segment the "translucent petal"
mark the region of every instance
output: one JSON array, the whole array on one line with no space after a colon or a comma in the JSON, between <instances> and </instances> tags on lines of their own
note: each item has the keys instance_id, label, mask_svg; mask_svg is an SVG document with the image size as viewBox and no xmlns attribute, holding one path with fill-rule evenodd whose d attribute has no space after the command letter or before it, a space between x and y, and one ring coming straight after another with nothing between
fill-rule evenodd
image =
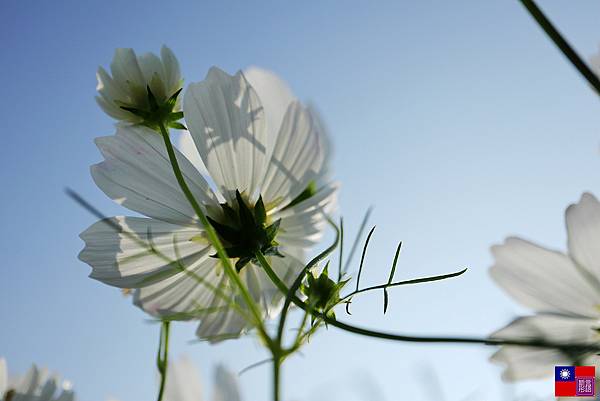
<instances>
[{"instance_id":1,"label":"translucent petal","mask_svg":"<svg viewBox=\"0 0 600 401\"><path fill-rule=\"evenodd\" d=\"M508 238L504 244L492 247L492 252L495 259L495 263L490 270L490 275L504 290L522 304L537 311L554 312L592 317L599 315L600 295L582 275L569 257L559 252L549 250L519 238Z\"/></svg>"},{"instance_id":2,"label":"translucent petal","mask_svg":"<svg viewBox=\"0 0 600 401\"><path fill-rule=\"evenodd\" d=\"M246 193L252 201L256 200L260 182L264 176L267 152L264 114L258 97L241 72L231 76L216 68L211 68L205 80L188 86L184 99L184 111L187 124L200 155L213 179L228 201L234 199L235 190Z\"/></svg>"}]
</instances>

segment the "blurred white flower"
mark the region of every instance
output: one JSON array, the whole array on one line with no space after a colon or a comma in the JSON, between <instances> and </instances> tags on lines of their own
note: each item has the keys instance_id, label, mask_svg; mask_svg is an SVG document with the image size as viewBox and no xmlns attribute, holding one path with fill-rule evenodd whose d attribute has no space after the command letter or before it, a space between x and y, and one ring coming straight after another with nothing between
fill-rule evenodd
<instances>
[{"instance_id":1,"label":"blurred white flower","mask_svg":"<svg viewBox=\"0 0 600 401\"><path fill-rule=\"evenodd\" d=\"M200 379L200 375L198 370L187 356L180 356L177 360L169 362L163 398L163 401L202 401L203 397L203 388Z\"/></svg>"},{"instance_id":2,"label":"blurred white flower","mask_svg":"<svg viewBox=\"0 0 600 401\"><path fill-rule=\"evenodd\" d=\"M334 207L337 185L329 181L328 166L329 147L325 132L313 112L291 99L277 127L269 126L269 120L278 121L280 116L266 116L278 112L262 105L262 100L241 72L231 76L213 67L204 81L191 85L185 94L184 105L186 120L198 153L218 190L214 191L188 159L176 151L183 174L196 198L202 205L222 240L243 281L268 318L278 313L282 295L252 257L258 248L264 252L280 278L289 284L303 267L305 250L318 243L326 223L325 215ZM154 132L142 126L118 126L116 135L97 139L96 143L106 160L91 169L96 184L110 197L126 207L149 217L117 217L96 223L80 235L87 244L79 257L92 267L91 277L116 287L137 289L134 298L135 304L154 316L171 319L202 319L197 336L214 341L238 336L249 327L247 321L212 290L213 286L229 293L231 285L203 232L191 207L178 187L161 138ZM157 251L171 259L179 259L187 267L184 271L157 255ZM123 231L134 235L145 244L131 239ZM269 74L263 75L265 87L269 85ZM114 231L117 224L121 232ZM198 277L205 282L199 285Z\"/></svg>"},{"instance_id":3,"label":"blurred white flower","mask_svg":"<svg viewBox=\"0 0 600 401\"><path fill-rule=\"evenodd\" d=\"M600 248L600 202L592 195L584 192L579 203L569 206L566 211L566 223L568 238L568 253L550 250L519 238L508 238L504 244L492 247L495 263L490 270L491 277L510 295L523 305L534 310L536 315L519 318L491 336L498 338L539 339L560 343L596 344L600 343ZM492 356L492 360L507 365L502 378L510 381L548 376L553 374L555 365L571 365L576 359L579 364L600 366L598 357L592 354L580 355L568 355L557 350L528 347L504 346Z\"/></svg>"},{"instance_id":4,"label":"blurred white flower","mask_svg":"<svg viewBox=\"0 0 600 401\"><path fill-rule=\"evenodd\" d=\"M222 365L218 365L215 371L215 380L212 401L241 401L242 398L239 389L237 375L228 370Z\"/></svg>"},{"instance_id":5,"label":"blurred white flower","mask_svg":"<svg viewBox=\"0 0 600 401\"><path fill-rule=\"evenodd\" d=\"M204 392L199 371L187 356L181 356L175 361L168 362L169 364L163 397L163 401L201 401L205 399L203 395ZM222 365L218 365L215 369L213 388L213 394L210 401L241 401L237 376L231 372ZM108 401L116 401L118 400L112 399Z\"/></svg>"},{"instance_id":6,"label":"blurred white flower","mask_svg":"<svg viewBox=\"0 0 600 401\"><path fill-rule=\"evenodd\" d=\"M131 48L120 48L116 50L110 68L112 76L103 68L99 67L97 74L97 90L99 94L96 99L101 108L110 116L118 120L137 124L145 122L143 118L122 107L145 111L150 109L147 87L150 88L159 105L163 104L182 87L182 79L178 62L172 51L168 47L162 46L160 58L151 52L137 56ZM172 111L180 111L180 101L176 102Z\"/></svg>"},{"instance_id":7,"label":"blurred white flower","mask_svg":"<svg viewBox=\"0 0 600 401\"><path fill-rule=\"evenodd\" d=\"M0 400L7 401L72 401L75 399L71 383L67 381L60 381L56 375L52 375L45 369L39 369L36 365L32 365L27 374L21 377L15 377L9 378L5 359L0 357Z\"/></svg>"}]
</instances>

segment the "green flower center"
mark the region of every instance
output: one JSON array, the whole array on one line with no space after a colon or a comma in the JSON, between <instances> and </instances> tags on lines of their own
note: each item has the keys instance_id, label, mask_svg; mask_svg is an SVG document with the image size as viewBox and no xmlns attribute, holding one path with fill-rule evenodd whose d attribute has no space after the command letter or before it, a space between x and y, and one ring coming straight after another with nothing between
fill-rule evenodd
<instances>
[{"instance_id":1,"label":"green flower center","mask_svg":"<svg viewBox=\"0 0 600 401\"><path fill-rule=\"evenodd\" d=\"M220 204L223 212L222 221L217 221L207 215L209 221L216 231L224 245L228 258L238 258L235 269L239 272L249 262L256 262L256 254L260 252L265 255L283 256L279 251L275 237L279 229L280 219L268 225L266 211L261 195L253 207L249 207L238 190L236 193L236 200L232 206L226 203ZM215 254L210 256L217 257Z\"/></svg>"}]
</instances>

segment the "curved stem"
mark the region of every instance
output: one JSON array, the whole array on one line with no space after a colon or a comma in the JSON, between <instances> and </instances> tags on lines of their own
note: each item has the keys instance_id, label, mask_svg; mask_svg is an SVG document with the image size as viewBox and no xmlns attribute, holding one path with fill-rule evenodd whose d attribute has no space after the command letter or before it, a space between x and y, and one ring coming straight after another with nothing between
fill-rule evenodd
<instances>
[{"instance_id":1,"label":"curved stem","mask_svg":"<svg viewBox=\"0 0 600 401\"><path fill-rule=\"evenodd\" d=\"M296 291L300 288L302 281L309 270L335 250L340 240L340 231L332 220L328 216L327 218L328 223L336 230L336 236L333 244L325 250L316 256L304 267L295 280L289 290L283 292L286 296L280 318L277 337L279 342L282 343L283 332L289 307L294 298L301 302L295 295ZM255 255L263 267L268 264L269 268L264 269L271 279L278 287L281 291L281 287L277 285L277 281L285 287L281 282L275 272L273 271L261 252L259 252ZM303 309L310 313L311 311L308 307Z\"/></svg>"},{"instance_id":2,"label":"curved stem","mask_svg":"<svg viewBox=\"0 0 600 401\"><path fill-rule=\"evenodd\" d=\"M170 321L163 321L161 325L159 347L157 358L157 367L161 376L159 392L157 400L162 401L165 388L167 374L168 364L168 353L169 341Z\"/></svg>"},{"instance_id":3,"label":"curved stem","mask_svg":"<svg viewBox=\"0 0 600 401\"><path fill-rule=\"evenodd\" d=\"M548 19L533 0L519 0L522 4L548 36L555 44L563 54L597 92L600 95L600 79L588 66L575 51Z\"/></svg>"},{"instance_id":4,"label":"curved stem","mask_svg":"<svg viewBox=\"0 0 600 401\"><path fill-rule=\"evenodd\" d=\"M327 324L341 329L346 331L365 336L396 341L423 343L459 343L464 344L505 345L527 346L532 347L551 348L565 350L572 352L596 352L600 351L600 345L596 344L581 344L553 343L538 339L515 340L488 338L447 337L412 336L393 333L375 331L370 329L360 327L341 322L324 314L314 310L310 310L309 306L301 300L295 295L295 291L288 289L285 285L278 277L262 254L258 252L257 257L262 266L270 277L275 279L274 284L295 304L302 309L309 312L314 316L321 319Z\"/></svg>"},{"instance_id":5,"label":"curved stem","mask_svg":"<svg viewBox=\"0 0 600 401\"><path fill-rule=\"evenodd\" d=\"M213 245L222 263L226 273L240 291L244 300L255 320L254 324L256 325L261 335L267 341L271 341L262 323L262 315L253 299L237 273L233 267L219 238L215 230L209 222L197 201L194 197L185 180L179 166L173 146L170 140L169 134L162 120L158 125L165 144L170 162L178 183L182 191L202 224L211 244Z\"/></svg>"}]
</instances>

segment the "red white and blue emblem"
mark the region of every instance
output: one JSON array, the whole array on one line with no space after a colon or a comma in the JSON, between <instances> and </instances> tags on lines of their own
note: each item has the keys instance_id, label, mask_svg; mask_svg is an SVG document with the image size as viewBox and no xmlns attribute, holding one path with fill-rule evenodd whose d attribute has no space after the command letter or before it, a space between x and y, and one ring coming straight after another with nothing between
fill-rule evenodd
<instances>
[{"instance_id":1,"label":"red white and blue emblem","mask_svg":"<svg viewBox=\"0 0 600 401\"><path fill-rule=\"evenodd\" d=\"M555 396L560 397L591 397L595 396L595 366L555 366Z\"/></svg>"}]
</instances>

